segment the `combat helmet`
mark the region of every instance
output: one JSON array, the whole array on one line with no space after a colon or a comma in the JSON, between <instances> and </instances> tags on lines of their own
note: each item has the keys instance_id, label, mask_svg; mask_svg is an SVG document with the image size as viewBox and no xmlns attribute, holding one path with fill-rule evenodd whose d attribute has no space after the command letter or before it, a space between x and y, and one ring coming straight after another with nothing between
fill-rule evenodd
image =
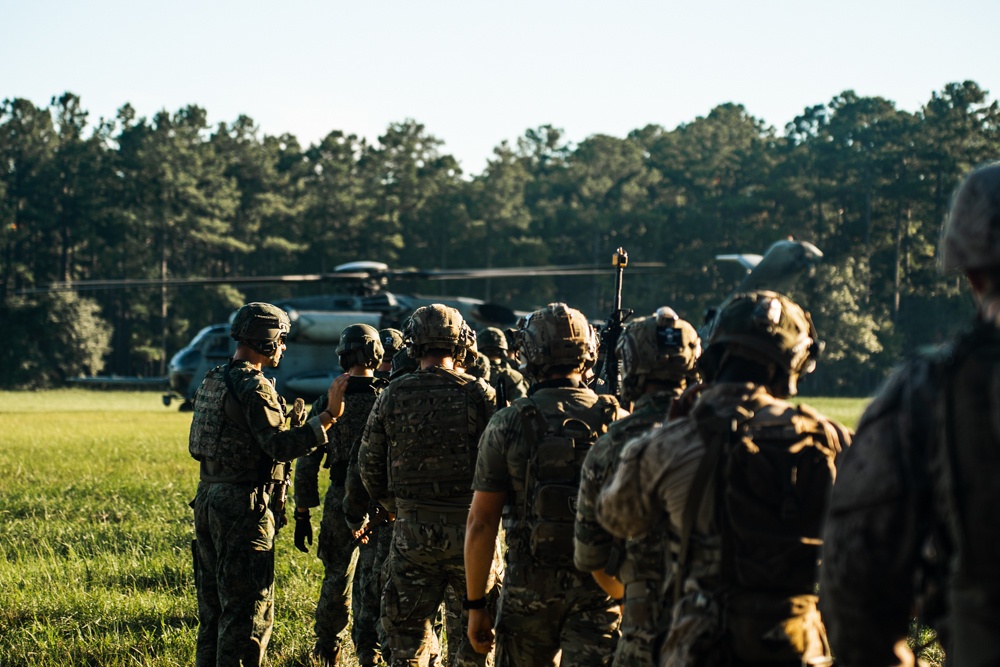
<instances>
[{"instance_id":1,"label":"combat helmet","mask_svg":"<svg viewBox=\"0 0 1000 667\"><path fill-rule=\"evenodd\" d=\"M378 332L380 341L382 342L384 353L383 359L387 359L391 360L396 353L405 348L403 332L398 329L392 328L385 328Z\"/></svg>"},{"instance_id":2,"label":"combat helmet","mask_svg":"<svg viewBox=\"0 0 1000 667\"><path fill-rule=\"evenodd\" d=\"M277 352L290 330L290 320L284 310L271 304L262 302L251 302L243 306L237 311L232 320L230 334L233 339L248 346L271 359L276 366Z\"/></svg>"},{"instance_id":3,"label":"combat helmet","mask_svg":"<svg viewBox=\"0 0 1000 667\"><path fill-rule=\"evenodd\" d=\"M479 350L489 356L498 356L502 358L506 356L509 349L506 336L501 329L494 327L489 327L482 330L477 334Z\"/></svg>"},{"instance_id":4,"label":"combat helmet","mask_svg":"<svg viewBox=\"0 0 1000 667\"><path fill-rule=\"evenodd\" d=\"M623 330L616 347L618 358L622 365L622 397L628 401L636 401L645 391L648 380L658 381L680 390L684 388L689 378L695 375L696 362L701 353L701 341L693 326L680 318L671 308L661 307L654 315L633 320Z\"/></svg>"},{"instance_id":5,"label":"combat helmet","mask_svg":"<svg viewBox=\"0 0 1000 667\"><path fill-rule=\"evenodd\" d=\"M433 304L417 308L404 325L403 333L409 354L415 358L421 358L428 350L435 349L447 351L454 355L459 354L459 349L463 347L462 342L464 320L458 310L441 304Z\"/></svg>"},{"instance_id":6,"label":"combat helmet","mask_svg":"<svg viewBox=\"0 0 1000 667\"><path fill-rule=\"evenodd\" d=\"M373 327L367 324L354 324L345 328L341 333L336 352L340 359L341 366L345 371L356 365L360 364L369 369L373 369L379 366L384 355L384 350L378 331Z\"/></svg>"},{"instance_id":7,"label":"combat helmet","mask_svg":"<svg viewBox=\"0 0 1000 667\"><path fill-rule=\"evenodd\" d=\"M467 322L463 321L460 336L459 345L455 355L455 363L463 367L467 367L474 363L479 354L476 332L469 326Z\"/></svg>"},{"instance_id":8,"label":"combat helmet","mask_svg":"<svg viewBox=\"0 0 1000 667\"><path fill-rule=\"evenodd\" d=\"M1000 266L1000 162L994 162L977 168L966 177L954 194L949 214L942 231L940 247L940 262L942 270L946 271L995 268Z\"/></svg>"},{"instance_id":9,"label":"combat helmet","mask_svg":"<svg viewBox=\"0 0 1000 667\"><path fill-rule=\"evenodd\" d=\"M797 392L797 378L813 371L824 344L820 341L810 315L788 297L769 290L734 294L722 307L714 320L708 346L703 354L701 367L710 381L729 355L746 358L759 363L774 366L774 380L770 390L778 396L794 396Z\"/></svg>"},{"instance_id":10,"label":"combat helmet","mask_svg":"<svg viewBox=\"0 0 1000 667\"><path fill-rule=\"evenodd\" d=\"M581 312L562 303L551 303L546 308L538 310L518 321L515 337L516 345L526 363L525 371L536 380L543 379L553 367L567 367L583 370L591 368L597 360L598 340L596 332Z\"/></svg>"}]
</instances>

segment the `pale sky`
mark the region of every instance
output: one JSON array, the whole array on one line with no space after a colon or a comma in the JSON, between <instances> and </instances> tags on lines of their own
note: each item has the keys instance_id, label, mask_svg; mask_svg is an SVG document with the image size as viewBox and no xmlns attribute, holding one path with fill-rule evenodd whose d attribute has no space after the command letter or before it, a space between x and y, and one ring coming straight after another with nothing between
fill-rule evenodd
<instances>
[{"instance_id":1,"label":"pale sky","mask_svg":"<svg viewBox=\"0 0 1000 667\"><path fill-rule=\"evenodd\" d=\"M376 140L389 124L411 118L424 124L460 162L467 175L481 173L494 147L545 123L562 129L573 143L597 133L621 137L650 123L672 128L706 114L716 105L733 101L780 130L807 106L824 103L845 90L894 100L898 108L915 111L947 83L971 79L1000 98L999 0L892 0L671 2L666 0L461 2L440 0L272 1L0 0L0 98L24 97L41 106L66 90L78 94L92 118L110 117L127 101L142 117L196 103L206 109L213 124L248 114L265 134L293 133L306 146L335 129Z\"/></svg>"}]
</instances>

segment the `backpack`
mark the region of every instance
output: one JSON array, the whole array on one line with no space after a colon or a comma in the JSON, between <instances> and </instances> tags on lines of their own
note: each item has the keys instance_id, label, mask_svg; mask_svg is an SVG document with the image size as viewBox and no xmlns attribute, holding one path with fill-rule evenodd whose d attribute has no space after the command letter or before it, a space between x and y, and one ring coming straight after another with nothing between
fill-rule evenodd
<instances>
[{"instance_id":1,"label":"backpack","mask_svg":"<svg viewBox=\"0 0 1000 667\"><path fill-rule=\"evenodd\" d=\"M600 396L598 401L590 408L584 419L569 417L562 413L546 416L530 397L514 400L513 406L518 410L528 451L525 473L523 517L531 555L536 563L545 566L575 569L573 561L573 540L581 471L587 452L617 415L617 403L609 397Z\"/></svg>"}]
</instances>

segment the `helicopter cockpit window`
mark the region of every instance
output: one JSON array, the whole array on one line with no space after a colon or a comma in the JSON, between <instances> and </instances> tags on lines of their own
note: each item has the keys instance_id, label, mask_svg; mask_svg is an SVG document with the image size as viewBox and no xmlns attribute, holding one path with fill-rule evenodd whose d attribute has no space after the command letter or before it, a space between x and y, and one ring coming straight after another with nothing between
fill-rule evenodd
<instances>
[{"instance_id":1,"label":"helicopter cockpit window","mask_svg":"<svg viewBox=\"0 0 1000 667\"><path fill-rule=\"evenodd\" d=\"M209 357L228 358L230 355L230 342L231 338L227 335L219 335L217 334L209 338L204 349L205 355Z\"/></svg>"}]
</instances>

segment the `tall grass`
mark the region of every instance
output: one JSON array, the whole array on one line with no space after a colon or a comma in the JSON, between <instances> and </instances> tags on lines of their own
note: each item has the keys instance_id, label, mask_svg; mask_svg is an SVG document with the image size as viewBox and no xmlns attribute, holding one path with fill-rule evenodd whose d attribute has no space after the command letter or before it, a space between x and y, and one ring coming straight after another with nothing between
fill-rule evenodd
<instances>
[{"instance_id":1,"label":"tall grass","mask_svg":"<svg viewBox=\"0 0 1000 667\"><path fill-rule=\"evenodd\" d=\"M197 614L190 553L193 525L189 506L197 485L197 464L189 457L186 445L191 415L163 407L155 392L97 392L77 389L34 393L0 392L0 524L3 528L0 550L0 661L4 667L44 667L90 665L103 667L191 665L197 630ZM276 625L267 658L277 667L305 664L313 642L312 617L323 571L313 547L309 555L294 550L290 527L280 533L277 546ZM805 402L852 427L867 401L860 399L809 399Z\"/></svg>"}]
</instances>

